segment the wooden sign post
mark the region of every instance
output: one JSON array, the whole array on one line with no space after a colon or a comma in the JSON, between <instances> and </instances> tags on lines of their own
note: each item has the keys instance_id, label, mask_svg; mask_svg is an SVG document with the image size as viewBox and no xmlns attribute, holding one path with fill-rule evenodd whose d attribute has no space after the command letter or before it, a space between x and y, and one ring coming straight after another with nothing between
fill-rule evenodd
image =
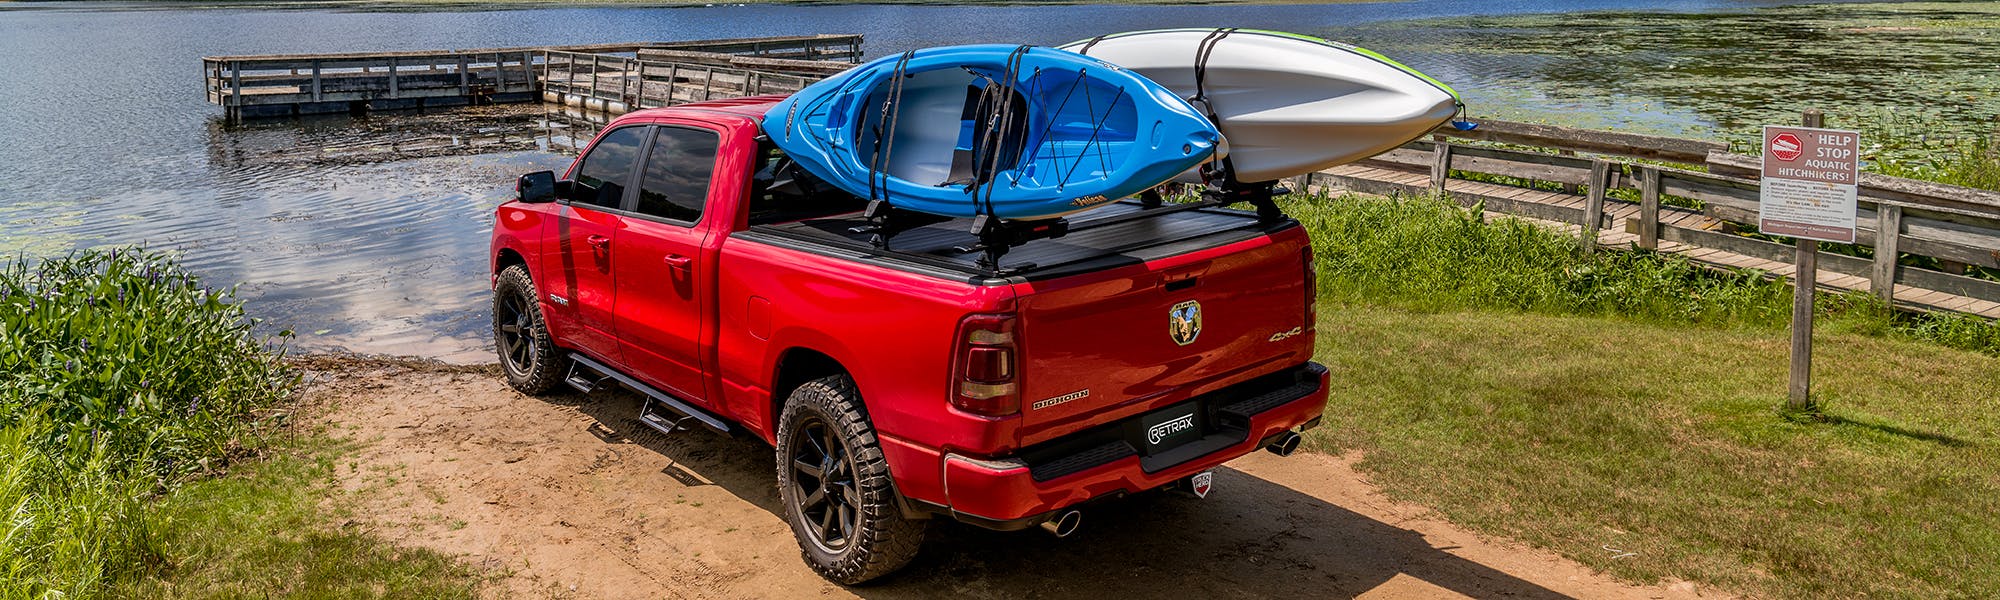
<instances>
[{"instance_id":1,"label":"wooden sign post","mask_svg":"<svg viewBox=\"0 0 2000 600\"><path fill-rule=\"evenodd\" d=\"M1813 314L1816 292L1817 241L1854 243L1856 235L1859 136L1855 132L1823 129L1823 115L1817 110L1806 111L1802 128L1767 126L1764 133L1763 174L1760 189L1759 229L1763 233L1796 238L1795 282L1788 410L1803 411L1812 409L1811 373Z\"/></svg>"}]
</instances>

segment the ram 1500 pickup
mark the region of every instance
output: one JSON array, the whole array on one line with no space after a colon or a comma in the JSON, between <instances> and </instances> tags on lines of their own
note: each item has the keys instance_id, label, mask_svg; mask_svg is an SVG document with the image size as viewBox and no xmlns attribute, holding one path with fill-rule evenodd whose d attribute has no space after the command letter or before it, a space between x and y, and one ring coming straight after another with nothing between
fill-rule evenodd
<instances>
[{"instance_id":1,"label":"ram 1500 pickup","mask_svg":"<svg viewBox=\"0 0 2000 600\"><path fill-rule=\"evenodd\" d=\"M1261 448L1288 455L1303 429L1317 425L1326 400L1329 371L1314 362L1314 268L1306 231L1266 203L1257 211L1129 199L1074 215L1056 233L1029 222L1013 242L976 234L972 219L886 222L868 201L813 182L762 134L759 120L777 98L763 97L630 112L607 125L560 179L548 171L521 176L518 197L498 207L491 242L494 332L504 375L515 388L536 395L566 384L584 391L617 384L643 396L638 422L669 433L696 426L753 436L774 446L783 511L809 565L831 581L854 585L899 569L916 554L927 519L942 517L1002 531L1041 527L1067 536L1093 501L1175 485L1206 495L1211 468Z\"/></svg>"}]
</instances>

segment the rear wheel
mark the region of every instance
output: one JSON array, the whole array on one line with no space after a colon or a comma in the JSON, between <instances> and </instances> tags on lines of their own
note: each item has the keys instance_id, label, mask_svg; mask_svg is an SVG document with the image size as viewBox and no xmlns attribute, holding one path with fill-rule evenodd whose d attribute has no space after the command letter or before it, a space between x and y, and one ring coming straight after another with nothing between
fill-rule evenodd
<instances>
[{"instance_id":1,"label":"rear wheel","mask_svg":"<svg viewBox=\"0 0 2000 600\"><path fill-rule=\"evenodd\" d=\"M914 558L923 541L923 523L903 518L898 509L889 470L852 380L843 374L807 382L789 396L781 417L777 451L780 491L788 520L808 565L827 579L846 585L860 584L895 571Z\"/></svg>"},{"instance_id":2,"label":"rear wheel","mask_svg":"<svg viewBox=\"0 0 2000 600\"><path fill-rule=\"evenodd\" d=\"M524 266L514 265L503 269L495 285L492 309L496 350L509 383L518 390L531 395L547 393L556 384L563 371L568 368L570 359L551 343L534 284Z\"/></svg>"}]
</instances>

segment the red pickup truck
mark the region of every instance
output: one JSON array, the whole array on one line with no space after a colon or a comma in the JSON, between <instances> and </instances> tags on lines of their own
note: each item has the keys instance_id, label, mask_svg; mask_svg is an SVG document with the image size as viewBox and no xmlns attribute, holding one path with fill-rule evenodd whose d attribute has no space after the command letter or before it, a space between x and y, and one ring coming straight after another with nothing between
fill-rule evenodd
<instances>
[{"instance_id":1,"label":"red pickup truck","mask_svg":"<svg viewBox=\"0 0 2000 600\"><path fill-rule=\"evenodd\" d=\"M755 436L775 446L778 483L786 516L808 564L831 581L855 585L901 568L919 548L926 518L945 517L1001 531L1039 527L1067 536L1091 501L1180 484L1205 496L1211 468L1260 448L1288 455L1325 407L1328 371L1313 361L1315 292L1311 250L1304 229L1265 202L1262 213L1227 209L1228 201L1184 204L1128 200L1076 215L1056 236L1044 230L998 250L964 218L885 227L868 202L814 182L767 140L758 123L775 98L764 97L632 112L609 123L560 180L548 171L521 176L518 198L498 207L491 245L496 347L508 381L526 394L546 393L562 382L583 391L619 384L645 397L638 421L667 433L697 425Z\"/></svg>"}]
</instances>

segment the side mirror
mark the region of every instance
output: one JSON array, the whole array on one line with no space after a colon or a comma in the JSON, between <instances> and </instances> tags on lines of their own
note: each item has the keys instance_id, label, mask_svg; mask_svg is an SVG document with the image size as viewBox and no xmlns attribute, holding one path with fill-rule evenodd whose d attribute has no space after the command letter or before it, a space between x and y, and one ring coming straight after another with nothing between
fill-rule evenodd
<instances>
[{"instance_id":1,"label":"side mirror","mask_svg":"<svg viewBox=\"0 0 2000 600\"><path fill-rule=\"evenodd\" d=\"M559 198L558 183L552 171L540 171L521 175L517 181L517 200L524 203L542 203L553 202Z\"/></svg>"}]
</instances>

